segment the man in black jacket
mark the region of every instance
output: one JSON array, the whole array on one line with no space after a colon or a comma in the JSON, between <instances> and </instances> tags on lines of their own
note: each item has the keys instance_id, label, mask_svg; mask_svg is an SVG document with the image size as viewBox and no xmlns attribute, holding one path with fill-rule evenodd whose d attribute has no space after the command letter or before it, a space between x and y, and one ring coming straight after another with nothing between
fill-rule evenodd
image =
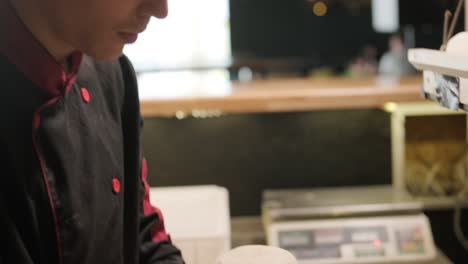
<instances>
[{"instance_id":1,"label":"man in black jacket","mask_svg":"<svg viewBox=\"0 0 468 264\"><path fill-rule=\"evenodd\" d=\"M121 54L124 44L134 42L151 17L164 18L167 14L167 0L0 0L0 117L0 264L183 264L181 253L171 242L165 231L161 212L149 203L149 189L146 179L146 164L141 154L140 139L141 122L137 86L134 71L128 60Z\"/></svg>"}]
</instances>

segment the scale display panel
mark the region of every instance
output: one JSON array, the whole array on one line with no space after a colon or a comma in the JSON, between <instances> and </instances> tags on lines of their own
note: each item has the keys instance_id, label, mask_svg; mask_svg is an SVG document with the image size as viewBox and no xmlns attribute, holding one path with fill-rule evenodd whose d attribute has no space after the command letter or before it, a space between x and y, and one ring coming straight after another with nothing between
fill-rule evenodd
<instances>
[{"instance_id":1,"label":"scale display panel","mask_svg":"<svg viewBox=\"0 0 468 264\"><path fill-rule=\"evenodd\" d=\"M409 261L428 260L436 258L436 252L429 223L425 215L376 217L323 220L297 221L274 223L268 226L268 241L270 245L277 246L287 250L294 254L301 264L350 263L383 263L392 261Z\"/></svg>"}]
</instances>

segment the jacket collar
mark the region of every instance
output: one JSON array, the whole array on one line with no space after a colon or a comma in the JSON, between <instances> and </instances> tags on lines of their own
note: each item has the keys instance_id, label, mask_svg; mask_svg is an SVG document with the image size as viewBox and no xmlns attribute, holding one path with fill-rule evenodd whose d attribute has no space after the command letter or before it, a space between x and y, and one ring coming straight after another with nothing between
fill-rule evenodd
<instances>
[{"instance_id":1,"label":"jacket collar","mask_svg":"<svg viewBox=\"0 0 468 264\"><path fill-rule=\"evenodd\" d=\"M74 80L77 73L83 57L82 53L77 51L70 56L71 67L68 75L63 67L59 64L39 41L33 35L17 15L13 7L9 4L9 0L0 0L0 54L6 57L21 72L29 79L40 88L44 90L52 96L58 96L66 92Z\"/></svg>"}]
</instances>

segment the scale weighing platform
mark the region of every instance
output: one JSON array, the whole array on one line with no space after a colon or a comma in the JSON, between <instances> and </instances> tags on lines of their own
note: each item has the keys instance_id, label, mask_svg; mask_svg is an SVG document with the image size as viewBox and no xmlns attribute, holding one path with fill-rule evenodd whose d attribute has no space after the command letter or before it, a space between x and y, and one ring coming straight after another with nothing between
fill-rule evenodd
<instances>
[{"instance_id":1,"label":"scale weighing platform","mask_svg":"<svg viewBox=\"0 0 468 264\"><path fill-rule=\"evenodd\" d=\"M263 210L262 215L269 245L286 249L297 257L299 264L325 264L334 263L339 264L370 263L401 264L444 264L452 263L435 247L429 222L427 218L422 212L422 206L406 193L394 190L391 186L374 186L370 187L356 187L285 191L265 191L263 197Z\"/></svg>"}]
</instances>

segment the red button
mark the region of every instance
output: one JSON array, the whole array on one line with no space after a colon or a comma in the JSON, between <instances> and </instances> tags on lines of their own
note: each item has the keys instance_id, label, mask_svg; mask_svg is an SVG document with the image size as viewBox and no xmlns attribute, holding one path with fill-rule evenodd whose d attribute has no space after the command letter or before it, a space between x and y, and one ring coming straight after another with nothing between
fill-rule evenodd
<instances>
[{"instance_id":1,"label":"red button","mask_svg":"<svg viewBox=\"0 0 468 264\"><path fill-rule=\"evenodd\" d=\"M113 188L113 192L117 194L118 193L120 193L121 187L120 181L116 178L115 177L112 181Z\"/></svg>"},{"instance_id":2,"label":"red button","mask_svg":"<svg viewBox=\"0 0 468 264\"><path fill-rule=\"evenodd\" d=\"M90 101L90 95L87 89L85 88L81 88L81 94L82 98L85 103L89 103Z\"/></svg>"}]
</instances>

